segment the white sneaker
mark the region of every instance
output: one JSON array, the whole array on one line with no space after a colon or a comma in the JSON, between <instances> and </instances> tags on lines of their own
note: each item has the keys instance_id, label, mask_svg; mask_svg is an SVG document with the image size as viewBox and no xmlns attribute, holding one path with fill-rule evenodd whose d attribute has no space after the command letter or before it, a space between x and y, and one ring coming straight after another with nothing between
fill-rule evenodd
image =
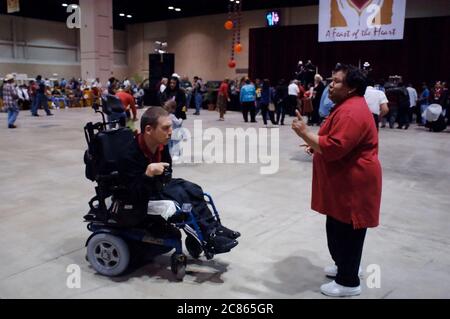
<instances>
[{"instance_id":1,"label":"white sneaker","mask_svg":"<svg viewBox=\"0 0 450 319\"><path fill-rule=\"evenodd\" d=\"M331 282L326 284L323 284L320 288L321 292L325 295L333 297L344 297L360 295L361 293L361 288L360 286L354 287L346 287L338 284L334 281Z\"/></svg>"},{"instance_id":2,"label":"white sneaker","mask_svg":"<svg viewBox=\"0 0 450 319\"><path fill-rule=\"evenodd\" d=\"M324 268L324 271L327 277L335 278L337 274L337 267L336 265L332 265ZM362 268L360 266L359 269L358 274L361 279L363 276Z\"/></svg>"}]
</instances>

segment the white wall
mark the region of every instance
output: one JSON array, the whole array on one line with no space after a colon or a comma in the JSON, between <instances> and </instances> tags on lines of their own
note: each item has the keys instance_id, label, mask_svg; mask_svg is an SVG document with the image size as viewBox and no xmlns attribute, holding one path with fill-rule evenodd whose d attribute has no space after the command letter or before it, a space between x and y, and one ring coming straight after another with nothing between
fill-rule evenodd
<instances>
[{"instance_id":1,"label":"white wall","mask_svg":"<svg viewBox=\"0 0 450 319\"><path fill-rule=\"evenodd\" d=\"M68 29L65 23L34 19L5 15L0 15L0 76L10 73L24 73L34 78L38 73L45 77L51 77L56 73L61 78L81 77L79 43L79 29ZM115 76L120 77L128 76L127 45L127 32L114 29L114 64L113 71Z\"/></svg>"},{"instance_id":2,"label":"white wall","mask_svg":"<svg viewBox=\"0 0 450 319\"><path fill-rule=\"evenodd\" d=\"M229 76L233 78L243 74L236 74L236 70L228 68L227 64L231 51L231 32L224 29L223 25L227 18L227 14L215 15L180 19L128 26L127 30L129 41L128 52L130 71L138 73L144 76L148 76L148 54L153 52L155 40L169 41L168 51L175 54L175 71L179 74L191 77L198 75L208 80L219 80ZM242 53L236 55L237 69L248 70L249 29L254 28L265 27L264 17L267 10L259 10L257 11L247 11L243 12L241 32ZM450 0L407 0L406 18L450 16ZM283 25L318 24L318 6L284 8L280 10Z\"/></svg>"}]
</instances>

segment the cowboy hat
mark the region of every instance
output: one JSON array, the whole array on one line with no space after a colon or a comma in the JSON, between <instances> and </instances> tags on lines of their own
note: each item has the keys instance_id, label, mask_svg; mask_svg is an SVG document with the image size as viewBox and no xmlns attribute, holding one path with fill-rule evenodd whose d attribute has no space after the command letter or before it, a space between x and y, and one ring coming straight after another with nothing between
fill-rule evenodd
<instances>
[{"instance_id":1,"label":"cowboy hat","mask_svg":"<svg viewBox=\"0 0 450 319\"><path fill-rule=\"evenodd\" d=\"M6 82L14 79L14 75L12 74L7 74L4 79L5 82L6 80Z\"/></svg>"}]
</instances>

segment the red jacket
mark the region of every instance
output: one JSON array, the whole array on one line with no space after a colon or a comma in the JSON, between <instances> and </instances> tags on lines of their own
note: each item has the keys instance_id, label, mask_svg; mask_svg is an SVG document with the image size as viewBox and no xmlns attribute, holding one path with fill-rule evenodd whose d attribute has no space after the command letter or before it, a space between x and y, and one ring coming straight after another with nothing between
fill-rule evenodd
<instances>
[{"instance_id":1,"label":"red jacket","mask_svg":"<svg viewBox=\"0 0 450 319\"><path fill-rule=\"evenodd\" d=\"M379 223L379 215L381 198L382 180L381 166L378 157L378 135L372 115L363 97L353 97L334 107L330 115L324 122L319 131L319 143L322 153L315 152L313 162L312 209L318 212L332 217L344 223L352 224L355 229L359 228L376 227Z\"/></svg>"},{"instance_id":2,"label":"red jacket","mask_svg":"<svg viewBox=\"0 0 450 319\"><path fill-rule=\"evenodd\" d=\"M228 87L229 87L227 83L226 82L222 82L219 88L218 94L223 96L227 99L229 98L228 93Z\"/></svg>"},{"instance_id":3,"label":"red jacket","mask_svg":"<svg viewBox=\"0 0 450 319\"><path fill-rule=\"evenodd\" d=\"M115 94L119 99L120 99L125 110L129 110L131 107L132 115L133 113L133 118L136 118L137 114L137 110L135 105L135 101L134 97L130 94L124 91L120 91Z\"/></svg>"}]
</instances>

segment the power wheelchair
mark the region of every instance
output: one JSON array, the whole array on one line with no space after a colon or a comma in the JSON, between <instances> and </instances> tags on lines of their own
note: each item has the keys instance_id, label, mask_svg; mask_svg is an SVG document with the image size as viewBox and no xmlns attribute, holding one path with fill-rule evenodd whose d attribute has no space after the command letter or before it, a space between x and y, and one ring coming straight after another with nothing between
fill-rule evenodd
<instances>
[{"instance_id":1,"label":"power wheelchair","mask_svg":"<svg viewBox=\"0 0 450 319\"><path fill-rule=\"evenodd\" d=\"M89 201L90 210L84 217L88 230L92 232L86 242L87 252L86 259L98 273L107 276L117 276L127 271L133 252L133 246L137 244L156 255L164 254L176 249L171 256L171 270L177 280L182 280L186 271L187 258L183 251L181 229L186 233L185 243L186 249L193 258L198 259L203 252L208 260L214 258L214 252L208 245L193 214L193 206L189 203L177 203L173 201L149 201L149 207L153 206L157 207L156 214L166 215L164 221L175 227L178 233L165 236L157 236L149 230L147 223L142 223L142 215L134 210L132 204L127 202L127 192L118 169L118 159L124 146L134 138L133 132L125 127L123 119L109 121L105 121L105 114L110 115L111 111L108 101L104 99L101 112L98 105L94 106L95 112L101 114L103 121L95 123L90 122L85 125L84 130L86 140L88 147L84 155L84 161L86 165L86 177L97 184L95 188L96 195ZM219 214L211 196L205 193L205 201L212 210L217 223L221 225ZM160 177L163 185L168 183L171 178L171 171L167 170Z\"/></svg>"}]
</instances>

